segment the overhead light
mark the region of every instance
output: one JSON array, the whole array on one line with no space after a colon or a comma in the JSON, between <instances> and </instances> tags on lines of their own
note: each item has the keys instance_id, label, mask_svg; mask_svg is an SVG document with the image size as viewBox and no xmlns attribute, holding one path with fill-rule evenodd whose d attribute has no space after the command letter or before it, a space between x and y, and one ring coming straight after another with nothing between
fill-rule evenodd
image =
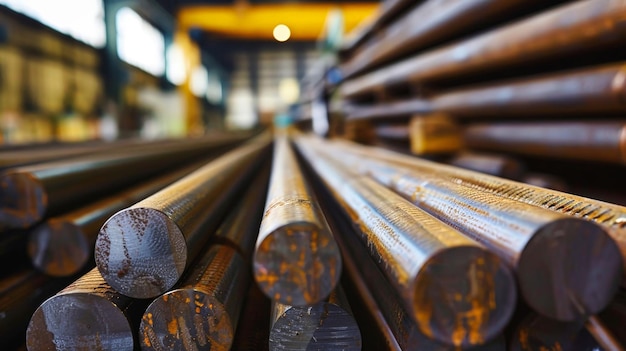
<instances>
[{"instance_id":1,"label":"overhead light","mask_svg":"<svg viewBox=\"0 0 626 351\"><path fill-rule=\"evenodd\" d=\"M205 67L200 65L195 68L192 72L190 78L190 89L192 94L197 97L203 97L206 93L207 88L209 83L208 78L208 72Z\"/></svg>"},{"instance_id":2,"label":"overhead light","mask_svg":"<svg viewBox=\"0 0 626 351\"><path fill-rule=\"evenodd\" d=\"M278 25L274 27L273 34L274 38L278 41L280 42L284 42L288 40L291 36L291 32L289 27L283 24L278 24Z\"/></svg>"}]
</instances>

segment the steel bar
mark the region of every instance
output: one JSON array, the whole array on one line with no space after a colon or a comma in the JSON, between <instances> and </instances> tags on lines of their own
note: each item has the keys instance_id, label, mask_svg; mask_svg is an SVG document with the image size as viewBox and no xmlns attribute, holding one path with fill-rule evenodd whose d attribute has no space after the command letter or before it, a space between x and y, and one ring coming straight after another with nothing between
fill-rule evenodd
<instances>
[{"instance_id":1,"label":"steel bar","mask_svg":"<svg viewBox=\"0 0 626 351\"><path fill-rule=\"evenodd\" d=\"M337 200L343 204L344 210L352 219L358 229L361 242L370 250L370 254L394 289L422 333L445 344L456 346L469 346L482 344L498 335L511 317L516 299L516 290L513 276L504 262L479 244L421 210L371 179L355 174L340 166L340 161L333 161L318 149L318 145L300 136L296 141L300 151Z\"/></svg>"},{"instance_id":2,"label":"steel bar","mask_svg":"<svg viewBox=\"0 0 626 351\"><path fill-rule=\"evenodd\" d=\"M447 113L458 118L478 116L482 117L495 116L501 117L540 115L577 115L589 113L624 113L626 109L626 65L620 63L588 68L584 68L566 72L513 80L486 85L461 89L440 95L432 99L432 104L435 111Z\"/></svg>"},{"instance_id":3,"label":"steel bar","mask_svg":"<svg viewBox=\"0 0 626 351\"><path fill-rule=\"evenodd\" d=\"M326 299L309 306L292 306L284 305L274 301L272 307L271 326L269 338L269 350L361 350L362 342L359 327L351 312L350 306L340 286L338 286Z\"/></svg>"},{"instance_id":4,"label":"steel bar","mask_svg":"<svg viewBox=\"0 0 626 351\"><path fill-rule=\"evenodd\" d=\"M626 164L626 122L622 121L607 122L582 121L578 122L546 122L524 123L500 123L469 125L464 132L464 139L467 147L479 149L545 157L607 162L621 164Z\"/></svg>"},{"instance_id":5,"label":"steel bar","mask_svg":"<svg viewBox=\"0 0 626 351\"><path fill-rule=\"evenodd\" d=\"M587 320L586 327L587 331L591 334L599 345L605 350L618 351L622 351L626 350L602 321L596 316L592 316Z\"/></svg>"},{"instance_id":6,"label":"steel bar","mask_svg":"<svg viewBox=\"0 0 626 351\"><path fill-rule=\"evenodd\" d=\"M26 332L26 342L29 351L46 350L133 350L135 344L134 331L133 327L136 323L135 309L130 305L142 305L144 309L146 304L125 296L117 292L106 283L98 271L94 268L61 291L41 304L36 310L32 316Z\"/></svg>"},{"instance_id":7,"label":"steel bar","mask_svg":"<svg viewBox=\"0 0 626 351\"><path fill-rule=\"evenodd\" d=\"M470 152L462 152L452 157L447 163L448 163L454 166L479 172L501 177L512 179L520 179L525 171L524 166L521 162L511 157L502 155Z\"/></svg>"},{"instance_id":8,"label":"steel bar","mask_svg":"<svg viewBox=\"0 0 626 351\"><path fill-rule=\"evenodd\" d=\"M298 306L311 305L327 297L337 285L341 271L341 255L317 202L308 186L285 134L278 134L275 141L270 184L263 217L253 259L253 271L255 280L263 292L272 299L281 303Z\"/></svg>"},{"instance_id":9,"label":"steel bar","mask_svg":"<svg viewBox=\"0 0 626 351\"><path fill-rule=\"evenodd\" d=\"M270 314L271 302L261 291L259 287L255 284L251 284L246 297L245 302L235 336L233 344L231 349L235 351L269 351L269 346Z\"/></svg>"},{"instance_id":10,"label":"steel bar","mask_svg":"<svg viewBox=\"0 0 626 351\"><path fill-rule=\"evenodd\" d=\"M225 154L173 184L130 207L119 212L107 220L97 237L95 251L96 264L104 279L116 290L131 297L142 298L156 297L172 288L190 262L196 257L212 231L216 229L227 207L255 167L260 164L271 141L270 134L264 134Z\"/></svg>"},{"instance_id":11,"label":"steel bar","mask_svg":"<svg viewBox=\"0 0 626 351\"><path fill-rule=\"evenodd\" d=\"M207 156L207 152L217 151L242 140L242 137L225 137L208 140L186 141L159 146L135 147L130 149L84 156L62 161L51 162L11 169L0 175L0 230L11 228L28 228L43 219L46 215L51 216L60 214L96 197L105 195L112 190L129 185L147 177L202 156Z\"/></svg>"},{"instance_id":12,"label":"steel bar","mask_svg":"<svg viewBox=\"0 0 626 351\"><path fill-rule=\"evenodd\" d=\"M148 181L110 197L101 200L66 214L50 218L34 228L29 232L27 249L30 260L35 268L51 276L67 276L75 274L93 260L94 245L100 229L107 219L119 211L140 201L200 167L196 164Z\"/></svg>"},{"instance_id":13,"label":"steel bar","mask_svg":"<svg viewBox=\"0 0 626 351\"><path fill-rule=\"evenodd\" d=\"M619 27L626 12L626 4L620 0L586 0L564 5L529 18L506 25L466 40L455 42L399 62L364 76L345 83L340 90L345 97L351 97L384 87L411 82L424 83L470 75L476 75L507 68L540 63L542 60L567 58L599 48L617 47L626 43L626 37ZM388 57L399 48L409 50L412 46L403 44L404 39L397 29L386 45L377 45L376 49L382 46L379 56ZM484 1L479 1L477 10L488 18L490 10L497 11L493 1L488 4ZM424 23L424 20L413 19L406 24L419 29L414 23ZM471 15L466 21L478 20L481 16ZM446 26L447 31L460 25L457 17L455 26ZM464 6L471 6L470 1L458 1ZM432 10L437 12L441 9L437 7ZM407 37L412 31L405 31ZM511 4L500 0L501 4Z\"/></svg>"},{"instance_id":14,"label":"steel bar","mask_svg":"<svg viewBox=\"0 0 626 351\"><path fill-rule=\"evenodd\" d=\"M225 245L237 250L242 257L246 262L251 264L253 254L264 209L264 204L266 197L270 172L269 161L268 164L262 166L261 170L256 173L248 188L236 206L231 209L227 217L210 239L211 243Z\"/></svg>"},{"instance_id":15,"label":"steel bar","mask_svg":"<svg viewBox=\"0 0 626 351\"><path fill-rule=\"evenodd\" d=\"M349 120L387 119L397 117L409 117L414 114L425 115L433 112L434 110L430 101L423 99L411 99L402 101L371 105L372 106L354 105L346 106L346 112L348 121Z\"/></svg>"},{"instance_id":16,"label":"steel bar","mask_svg":"<svg viewBox=\"0 0 626 351\"><path fill-rule=\"evenodd\" d=\"M431 351L456 350L458 347L441 344L427 337L422 333L390 285L386 283L386 278L369 255L366 248L358 239L358 235L351 219L347 216L340 216L341 210L339 203L331 201L332 195L325 189L318 188L320 192L324 191L324 204L323 208L333 232L338 233L337 241L342 253L344 265L344 271L349 277L350 284L359 296L366 308L362 308L375 320L380 333L388 336L386 345L378 349L399 350L427 350ZM503 337L499 337L494 340L475 347L479 350L505 350L505 342ZM352 303L355 316L360 312ZM363 332L364 342L367 336Z\"/></svg>"},{"instance_id":17,"label":"steel bar","mask_svg":"<svg viewBox=\"0 0 626 351\"><path fill-rule=\"evenodd\" d=\"M25 268L8 275L4 275L0 282L0 344L5 348L9 348L12 344L23 343L26 339L25 331L28 325L30 317L36 309L39 304L65 287L73 280L69 278L54 279L39 272L31 268Z\"/></svg>"},{"instance_id":18,"label":"steel bar","mask_svg":"<svg viewBox=\"0 0 626 351\"><path fill-rule=\"evenodd\" d=\"M410 129L407 123L401 124L392 124L378 125L374 127L374 131L377 138L388 139L400 141L404 141L408 142L410 137Z\"/></svg>"},{"instance_id":19,"label":"steel bar","mask_svg":"<svg viewBox=\"0 0 626 351\"><path fill-rule=\"evenodd\" d=\"M539 315L535 313L529 313L520 323L516 328L511 339L509 347L510 351L560 350L573 350L588 351L601 350L600 346L588 332L584 329L582 324L578 322L559 322Z\"/></svg>"},{"instance_id":20,"label":"steel bar","mask_svg":"<svg viewBox=\"0 0 626 351\"><path fill-rule=\"evenodd\" d=\"M168 292L154 300L145 311L140 326L140 343L143 350L228 350L232 345L243 301L250 279L248 266L235 249L221 245L214 245L199 259L184 280L182 287Z\"/></svg>"},{"instance_id":21,"label":"steel bar","mask_svg":"<svg viewBox=\"0 0 626 351\"><path fill-rule=\"evenodd\" d=\"M618 343L620 343L622 347L626 347L626 335L624 332L624 325L626 325L626 291L620 289L620 291L610 305L598 315L598 318L605 329L609 331L604 334L611 334L616 338Z\"/></svg>"},{"instance_id":22,"label":"steel bar","mask_svg":"<svg viewBox=\"0 0 626 351\"><path fill-rule=\"evenodd\" d=\"M602 227L590 222L471 188L448 180L438 172L426 167L407 167L371 157L365 159L337 145L325 144L323 151L319 140L307 138L306 147L317 149L319 155L332 159L359 174L367 175L401 195L422 209L485 245L509 263L515 269L520 290L527 304L545 316L564 321L583 320L605 308L618 289L623 270L619 248Z\"/></svg>"},{"instance_id":23,"label":"steel bar","mask_svg":"<svg viewBox=\"0 0 626 351\"><path fill-rule=\"evenodd\" d=\"M626 274L626 207L587 198L554 190L545 189L530 185L444 165L376 148L359 146L353 143L343 142L337 142L332 145L361 156L365 156L369 158L391 166L391 163L408 168L412 172L436 173L440 178L449 182L462 185L471 189L488 193L570 216L598 223L605 228L620 248L624 265L623 270Z\"/></svg>"},{"instance_id":24,"label":"steel bar","mask_svg":"<svg viewBox=\"0 0 626 351\"><path fill-rule=\"evenodd\" d=\"M373 41L342 67L342 71L346 77L351 77L370 68L404 55L416 52L434 44L439 44L458 37L466 35L477 29L484 28L488 22L494 22L499 18L515 13L532 3L539 3L539 1L511 0L506 1L494 0L469 0L461 1L435 0L426 2L417 6L380 31ZM426 56L434 54L431 52L426 52ZM452 60L447 55L443 59ZM457 55L456 60L464 58ZM443 50L435 50L436 54ZM447 64L441 61L440 65Z\"/></svg>"}]
</instances>

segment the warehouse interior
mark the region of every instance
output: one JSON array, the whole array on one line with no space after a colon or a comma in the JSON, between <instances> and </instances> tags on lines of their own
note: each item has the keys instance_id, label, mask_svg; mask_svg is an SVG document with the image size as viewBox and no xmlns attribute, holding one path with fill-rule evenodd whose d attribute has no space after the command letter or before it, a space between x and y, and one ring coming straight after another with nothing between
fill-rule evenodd
<instances>
[{"instance_id":1,"label":"warehouse interior","mask_svg":"<svg viewBox=\"0 0 626 351\"><path fill-rule=\"evenodd\" d=\"M13 350L457 350L626 351L626 0L0 0L0 349Z\"/></svg>"}]
</instances>

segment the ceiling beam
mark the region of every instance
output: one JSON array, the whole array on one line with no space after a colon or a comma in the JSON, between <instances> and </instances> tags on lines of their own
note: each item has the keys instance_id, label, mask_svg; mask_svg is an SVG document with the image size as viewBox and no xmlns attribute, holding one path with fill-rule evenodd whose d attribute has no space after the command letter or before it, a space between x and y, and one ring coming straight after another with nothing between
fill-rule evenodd
<instances>
[{"instance_id":1,"label":"ceiling beam","mask_svg":"<svg viewBox=\"0 0 626 351\"><path fill-rule=\"evenodd\" d=\"M309 41L316 40L321 36L328 14L331 10L340 9L343 14L345 32L347 33L362 21L373 14L378 9L379 3L283 3L279 4L247 4L231 6L211 5L190 5L181 7L177 16L179 26L182 30L196 28L230 37L250 39L273 39L272 31L277 24L284 24L291 28L291 40Z\"/></svg>"}]
</instances>

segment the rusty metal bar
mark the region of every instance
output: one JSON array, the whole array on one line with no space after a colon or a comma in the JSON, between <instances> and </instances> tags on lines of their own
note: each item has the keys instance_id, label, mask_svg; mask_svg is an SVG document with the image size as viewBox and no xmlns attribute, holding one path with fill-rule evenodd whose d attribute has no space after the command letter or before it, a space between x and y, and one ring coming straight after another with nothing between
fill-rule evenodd
<instances>
[{"instance_id":1,"label":"rusty metal bar","mask_svg":"<svg viewBox=\"0 0 626 351\"><path fill-rule=\"evenodd\" d=\"M344 285L344 289L350 287L355 292L366 307L359 311L353 301L352 305L357 317L359 312L369 314L386 341L386 345L377 349L400 350L427 350L431 351L456 350L456 347L442 344L430 339L420 332L418 326L407 311L394 290L386 281L385 277L368 253L366 248L358 239L359 234L351 219L346 216L341 216L341 205L333 201L329 190L318 187L319 192L324 192L324 212L334 233L338 233L337 242L342 252L344 267L344 273L349 276L349 285ZM505 342L504 337L498 337L492 341L475 347L479 350L505 350ZM363 330L364 343L367 336Z\"/></svg>"},{"instance_id":2,"label":"rusty metal bar","mask_svg":"<svg viewBox=\"0 0 626 351\"><path fill-rule=\"evenodd\" d=\"M255 175L248 188L236 206L231 209L227 217L210 239L210 243L225 245L237 250L246 262L251 264L253 254L264 209L264 204L267 194L270 171L270 166L264 164L261 169Z\"/></svg>"},{"instance_id":3,"label":"rusty metal bar","mask_svg":"<svg viewBox=\"0 0 626 351\"><path fill-rule=\"evenodd\" d=\"M589 113L624 113L626 109L626 65L619 63L581 69L566 72L513 80L483 86L461 89L440 95L432 99L432 106L435 111L444 112L460 118L497 116L501 117L540 115L579 115Z\"/></svg>"},{"instance_id":4,"label":"rusty metal bar","mask_svg":"<svg viewBox=\"0 0 626 351\"><path fill-rule=\"evenodd\" d=\"M602 48L616 47L626 42L626 38L618 26L626 13L626 5L620 0L587 0L564 5L529 18L495 29L484 34L421 54L345 83L341 88L342 94L347 98L384 87L405 83L426 83L464 76L480 74L505 68L533 64L548 59L568 58L574 55ZM409 50L412 46L404 44L402 39L398 40L399 32L393 31L393 39L387 40L390 50L381 44L374 47L382 46L381 55L388 58L400 46ZM498 1L493 1L478 11L489 16L489 9ZM423 19L418 20L412 19L408 24L415 28L415 23L424 23ZM471 1L458 1L468 7ZM408 37L411 31L405 31ZM438 6L434 11L441 11ZM474 19L476 14L468 17ZM480 1L479 6L486 2Z\"/></svg>"},{"instance_id":5,"label":"rusty metal bar","mask_svg":"<svg viewBox=\"0 0 626 351\"><path fill-rule=\"evenodd\" d=\"M217 227L228 206L252 171L262 161L271 142L270 134L264 134L227 153L175 183L130 207L119 212L107 220L97 237L95 251L96 265L106 281L116 290L131 297L144 298L155 297L169 290L180 278L185 268L196 257L212 231Z\"/></svg>"},{"instance_id":6,"label":"rusty metal bar","mask_svg":"<svg viewBox=\"0 0 626 351\"><path fill-rule=\"evenodd\" d=\"M414 114L423 115L431 113L434 111L429 100L422 99L412 99L408 100L379 104L369 106L357 105L349 105L345 107L348 120L358 120L381 119L385 119L397 117L409 117Z\"/></svg>"},{"instance_id":7,"label":"rusty metal bar","mask_svg":"<svg viewBox=\"0 0 626 351\"><path fill-rule=\"evenodd\" d=\"M25 268L9 275L4 275L0 282L0 345L9 349L14 344L23 343L26 339L25 331L28 325L30 317L36 309L39 304L65 287L73 280L69 278L54 279L39 272L31 268Z\"/></svg>"},{"instance_id":8,"label":"rusty metal bar","mask_svg":"<svg viewBox=\"0 0 626 351\"><path fill-rule=\"evenodd\" d=\"M421 210L371 179L355 174L340 166L341 162L326 155L311 138L299 137L296 141L299 150L355 223L361 240L370 249L370 254L403 302L404 306L417 323L422 334L446 344L456 346L469 346L482 344L498 335L511 317L516 299L516 290L513 276L504 262L479 244Z\"/></svg>"},{"instance_id":9,"label":"rusty metal bar","mask_svg":"<svg viewBox=\"0 0 626 351\"><path fill-rule=\"evenodd\" d=\"M239 136L173 143L169 143L158 146L144 146L118 150L114 152L93 154L62 161L51 162L11 169L0 175L0 230L15 228L27 228L42 220L46 216L54 216L70 210L85 202L91 201L96 197L105 195L112 190L135 183L147 177L198 158L207 156L207 152L214 152L222 150L244 139Z\"/></svg>"},{"instance_id":10,"label":"rusty metal bar","mask_svg":"<svg viewBox=\"0 0 626 351\"><path fill-rule=\"evenodd\" d=\"M561 322L547 318L531 312L516 327L511 338L509 350L515 351L550 350L601 350L600 346L588 332L584 328L580 322ZM606 349L613 351L618 350Z\"/></svg>"},{"instance_id":11,"label":"rusty metal bar","mask_svg":"<svg viewBox=\"0 0 626 351\"><path fill-rule=\"evenodd\" d=\"M40 305L33 314L26 332L26 342L29 351L62 349L105 350L127 350L132 351L135 344L134 327L139 317L135 311L145 307L145 303L125 296L112 289L104 280L96 268L92 270Z\"/></svg>"},{"instance_id":12,"label":"rusty metal bar","mask_svg":"<svg viewBox=\"0 0 626 351\"><path fill-rule=\"evenodd\" d=\"M462 1L434 0L427 1L408 12L384 29L362 50L342 67L342 71L346 77L351 77L370 68L398 57L418 51L434 44L438 44L453 39L471 32L476 29L485 28L487 24L493 23L499 18L510 15L531 4L536 5L542 1L510 0L505 1L497 0L466 0ZM443 59L452 60L447 55ZM457 54L456 59L462 60ZM475 52L469 50L470 54Z\"/></svg>"},{"instance_id":13,"label":"rusty metal bar","mask_svg":"<svg viewBox=\"0 0 626 351\"><path fill-rule=\"evenodd\" d=\"M361 334L357 323L353 316L348 302L340 286L338 286L326 299L309 306L289 306L273 301L272 307L271 326L269 338L269 350L345 350L356 351L361 350L362 344Z\"/></svg>"},{"instance_id":14,"label":"rusty metal bar","mask_svg":"<svg viewBox=\"0 0 626 351\"><path fill-rule=\"evenodd\" d=\"M626 207L587 198L554 190L545 189L530 185L474 172L423 160L393 152L375 148L360 146L354 143L342 142L334 142L334 146L339 147L348 152L367 157L390 166L393 164L405 167L411 172L418 172L435 173L443 180L468 187L471 189L488 193L545 209L558 213L594 222L603 226L608 232L620 249L624 266L623 270L626 274Z\"/></svg>"},{"instance_id":15,"label":"rusty metal bar","mask_svg":"<svg viewBox=\"0 0 626 351\"><path fill-rule=\"evenodd\" d=\"M523 123L500 123L469 125L464 132L464 139L467 146L472 148L546 157L563 158L578 160L598 161L622 164L626 164L626 122L622 121L605 122L582 121L578 122L545 122Z\"/></svg>"},{"instance_id":16,"label":"rusty metal bar","mask_svg":"<svg viewBox=\"0 0 626 351\"><path fill-rule=\"evenodd\" d=\"M55 276L67 276L75 274L84 268L89 262L93 262L94 245L100 229L107 219L119 211L140 201L195 170L199 167L198 163L178 170L148 181L110 197L101 200L66 214L48 219L31 230L28 236L27 252L34 267L48 275Z\"/></svg>"},{"instance_id":17,"label":"rusty metal bar","mask_svg":"<svg viewBox=\"0 0 626 351\"><path fill-rule=\"evenodd\" d=\"M281 303L298 306L311 305L327 297L337 285L341 271L341 255L313 194L307 185L294 153L285 134L278 134L275 140L272 169L269 190L265 206L265 212L260 228L253 260L254 277L261 290L270 298Z\"/></svg>"},{"instance_id":18,"label":"rusty metal bar","mask_svg":"<svg viewBox=\"0 0 626 351\"><path fill-rule=\"evenodd\" d=\"M205 349L228 350L232 345L241 309L248 285L250 283L248 266L235 249L221 245L214 245L197 261L182 283L183 287L170 291L154 300L148 307L143 315L140 326L140 342L143 350L182 350Z\"/></svg>"},{"instance_id":19,"label":"rusty metal bar","mask_svg":"<svg viewBox=\"0 0 626 351\"><path fill-rule=\"evenodd\" d=\"M618 343L620 343L622 347L626 347L626 335L623 330L624 326L626 323L626 291L621 289L610 305L598 315L598 318L608 331L607 334L611 334L616 338Z\"/></svg>"},{"instance_id":20,"label":"rusty metal bar","mask_svg":"<svg viewBox=\"0 0 626 351\"><path fill-rule=\"evenodd\" d=\"M247 295L235 336L233 344L231 349L239 351L269 351L270 312L271 308L271 301L264 295L256 284L251 284Z\"/></svg>"},{"instance_id":21,"label":"rusty metal bar","mask_svg":"<svg viewBox=\"0 0 626 351\"><path fill-rule=\"evenodd\" d=\"M308 138L307 147L318 149L318 154L338 162L357 173L370 176L409 200L417 206L483 244L504 259L515 269L520 290L527 304L545 316L564 321L583 320L606 307L618 289L623 271L619 248L602 227L590 222L471 188L449 180L439 172L427 167L408 167L378 159L369 154L367 159L336 143L322 145L319 140Z\"/></svg>"},{"instance_id":22,"label":"rusty metal bar","mask_svg":"<svg viewBox=\"0 0 626 351\"><path fill-rule=\"evenodd\" d=\"M447 163L448 163L454 166L479 172L501 177L512 179L520 179L524 173L525 169L524 165L519 161L509 156L492 154L469 152L462 152L452 157Z\"/></svg>"}]
</instances>

